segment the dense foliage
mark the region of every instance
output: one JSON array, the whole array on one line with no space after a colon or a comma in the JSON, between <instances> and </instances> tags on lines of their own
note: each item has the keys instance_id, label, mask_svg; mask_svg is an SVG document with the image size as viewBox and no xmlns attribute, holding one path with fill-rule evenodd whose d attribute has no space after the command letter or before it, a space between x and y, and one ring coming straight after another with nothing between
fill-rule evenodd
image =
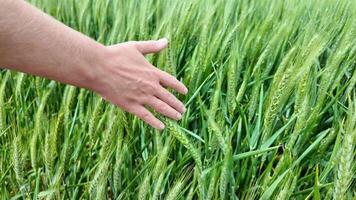
<instances>
[{"instance_id":1,"label":"dense foliage","mask_svg":"<svg viewBox=\"0 0 356 200\"><path fill-rule=\"evenodd\" d=\"M355 168L356 122L356 2L344 0L304 1L290 0L242 1L214 0L143 0L31 0L33 4L68 25L107 45L130 40L143 40L169 37L170 43L169 48L161 53L146 57L156 66L175 75L189 87L189 95L179 97L187 107L187 111L179 123L164 119L167 127L162 133L154 130L135 117L106 102L91 92L39 78L5 70L0 71L0 199L46 198L51 199L262 199L352 199L356 194Z\"/></svg>"}]
</instances>

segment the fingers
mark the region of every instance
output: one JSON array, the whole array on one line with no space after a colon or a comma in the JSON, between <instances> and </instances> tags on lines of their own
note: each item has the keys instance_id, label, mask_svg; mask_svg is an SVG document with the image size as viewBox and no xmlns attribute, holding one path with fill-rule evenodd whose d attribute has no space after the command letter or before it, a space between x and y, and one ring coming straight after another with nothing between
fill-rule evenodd
<instances>
[{"instance_id":1,"label":"fingers","mask_svg":"<svg viewBox=\"0 0 356 200\"><path fill-rule=\"evenodd\" d=\"M188 91L184 84L179 81L173 76L167 73L168 72L161 71L160 74L161 74L160 79L160 83L164 86L169 87L173 89L182 94L186 94Z\"/></svg>"},{"instance_id":2,"label":"fingers","mask_svg":"<svg viewBox=\"0 0 356 200\"><path fill-rule=\"evenodd\" d=\"M161 114L171 118L177 120L181 119L182 115L181 113L174 109L170 106L161 100L155 97L151 97L146 104L147 105L151 107L155 110Z\"/></svg>"},{"instance_id":3,"label":"fingers","mask_svg":"<svg viewBox=\"0 0 356 200\"><path fill-rule=\"evenodd\" d=\"M153 127L157 129L164 129L164 124L159 120L150 112L143 106L142 105L138 105L133 109L128 111L131 112L147 123Z\"/></svg>"},{"instance_id":4,"label":"fingers","mask_svg":"<svg viewBox=\"0 0 356 200\"><path fill-rule=\"evenodd\" d=\"M166 48L168 44L168 40L165 38L158 40L143 41L139 41L135 42L135 44L138 50L143 54L157 53L158 52Z\"/></svg>"},{"instance_id":5,"label":"fingers","mask_svg":"<svg viewBox=\"0 0 356 200\"><path fill-rule=\"evenodd\" d=\"M184 113L186 109L183 103L179 101L176 97L165 89L166 88L161 87L157 90L156 95L157 97L164 102L181 113Z\"/></svg>"}]
</instances>

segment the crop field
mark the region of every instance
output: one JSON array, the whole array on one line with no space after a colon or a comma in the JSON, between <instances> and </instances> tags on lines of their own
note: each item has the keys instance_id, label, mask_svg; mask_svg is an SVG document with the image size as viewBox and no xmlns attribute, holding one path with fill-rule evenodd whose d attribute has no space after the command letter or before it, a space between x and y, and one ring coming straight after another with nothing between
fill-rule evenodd
<instances>
[{"instance_id":1,"label":"crop field","mask_svg":"<svg viewBox=\"0 0 356 200\"><path fill-rule=\"evenodd\" d=\"M30 0L32 4L69 26L106 45L110 45L131 40L147 40L167 37L170 43L168 49L146 58L154 65L178 77L189 89L187 96L177 95L188 108L181 121L176 122L160 116L167 126L163 131L153 129L136 117L105 101L93 92L41 78L6 70L0 70L0 199L203 199L261 200L278 199L319 199L356 200L356 1L338 0L311 1L285 0L181 0Z\"/></svg>"}]
</instances>

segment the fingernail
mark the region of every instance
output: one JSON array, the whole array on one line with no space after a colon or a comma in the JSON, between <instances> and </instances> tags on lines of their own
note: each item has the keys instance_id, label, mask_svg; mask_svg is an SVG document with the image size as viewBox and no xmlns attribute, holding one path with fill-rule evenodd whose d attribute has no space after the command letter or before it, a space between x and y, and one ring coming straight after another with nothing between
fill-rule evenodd
<instances>
[{"instance_id":1,"label":"fingernail","mask_svg":"<svg viewBox=\"0 0 356 200\"><path fill-rule=\"evenodd\" d=\"M161 122L158 126L160 130L161 128L161 130L165 128L164 124L162 123Z\"/></svg>"},{"instance_id":2,"label":"fingernail","mask_svg":"<svg viewBox=\"0 0 356 200\"><path fill-rule=\"evenodd\" d=\"M176 114L176 119L179 120L182 118L182 115L179 113Z\"/></svg>"},{"instance_id":3,"label":"fingernail","mask_svg":"<svg viewBox=\"0 0 356 200\"><path fill-rule=\"evenodd\" d=\"M186 112L186 109L184 105L182 109L183 113Z\"/></svg>"},{"instance_id":4,"label":"fingernail","mask_svg":"<svg viewBox=\"0 0 356 200\"><path fill-rule=\"evenodd\" d=\"M163 45L167 45L168 43L168 39L167 38L164 38L160 39L157 41Z\"/></svg>"}]
</instances>

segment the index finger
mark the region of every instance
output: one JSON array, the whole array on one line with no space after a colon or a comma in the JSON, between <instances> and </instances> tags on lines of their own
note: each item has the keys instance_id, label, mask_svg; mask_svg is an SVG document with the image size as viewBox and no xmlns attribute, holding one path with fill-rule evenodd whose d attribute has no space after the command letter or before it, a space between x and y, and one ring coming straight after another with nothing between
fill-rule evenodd
<instances>
[{"instance_id":1,"label":"index finger","mask_svg":"<svg viewBox=\"0 0 356 200\"><path fill-rule=\"evenodd\" d=\"M169 87L173 89L182 94L187 94L188 90L184 84L179 81L173 76L167 73L168 72L161 71L160 74L160 84L162 84L164 86Z\"/></svg>"}]
</instances>

